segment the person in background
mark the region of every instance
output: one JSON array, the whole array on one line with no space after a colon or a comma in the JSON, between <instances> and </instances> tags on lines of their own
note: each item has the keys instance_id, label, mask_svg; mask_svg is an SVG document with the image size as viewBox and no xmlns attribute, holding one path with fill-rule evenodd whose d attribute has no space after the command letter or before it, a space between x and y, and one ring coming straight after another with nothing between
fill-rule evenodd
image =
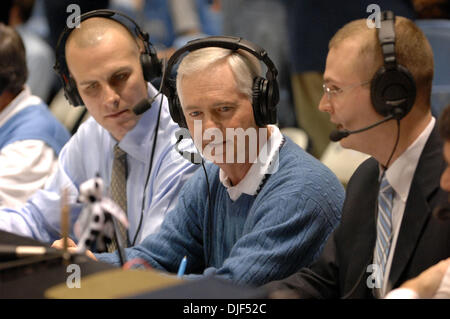
<instances>
[{"instance_id":1,"label":"person in background","mask_svg":"<svg viewBox=\"0 0 450 319\"><path fill-rule=\"evenodd\" d=\"M43 187L47 180L57 169L57 157L65 143L69 140L70 136L67 131L48 110L47 105L38 97L32 94L26 83L28 75L24 44L17 31L10 27L0 23L0 206L14 208L22 206L32 194Z\"/></svg>"},{"instance_id":2,"label":"person in background","mask_svg":"<svg viewBox=\"0 0 450 319\"><path fill-rule=\"evenodd\" d=\"M56 81L55 75L52 69L54 62L54 53L52 49L45 40L31 30L26 24L32 12L35 0L5 0L2 4L3 9L2 18L0 21L13 27L19 32L25 46L27 64L29 72L27 83L31 90L32 94L38 96L44 101L48 103L51 97L52 88Z\"/></svg>"}]
</instances>

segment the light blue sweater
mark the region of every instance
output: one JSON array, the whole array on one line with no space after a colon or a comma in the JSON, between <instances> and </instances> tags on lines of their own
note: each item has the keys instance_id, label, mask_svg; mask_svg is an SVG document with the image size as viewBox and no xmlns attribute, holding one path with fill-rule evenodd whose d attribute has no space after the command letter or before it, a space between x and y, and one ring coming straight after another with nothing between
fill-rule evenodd
<instances>
[{"instance_id":1,"label":"light blue sweater","mask_svg":"<svg viewBox=\"0 0 450 319\"><path fill-rule=\"evenodd\" d=\"M268 176L264 185L257 195L253 196L242 194L234 203L230 198L226 189L219 179L219 167L210 163L205 165L211 188L212 206L212 217L208 213L207 188L204 173L201 169L184 185L179 198L177 207L167 215L158 233L148 236L140 245L126 249L127 260L143 258L154 268L176 273L183 256L187 256L186 277L199 277L199 275L214 275L231 280L238 284L261 285L270 281L283 278L308 265L319 255L328 236L338 224L344 197L344 189L333 173L322 164L285 137L286 141L281 147L279 155L279 170ZM119 265L117 252L113 254L97 254L98 260ZM212 244L210 262L206 267L208 244ZM212 230L209 228L210 217Z\"/></svg>"},{"instance_id":2,"label":"light blue sweater","mask_svg":"<svg viewBox=\"0 0 450 319\"><path fill-rule=\"evenodd\" d=\"M5 123L0 127L0 149L14 142L25 140L41 140L51 147L57 156L70 137L69 133L65 128L51 113L46 105L42 103L30 106L23 109L13 116Z\"/></svg>"}]
</instances>

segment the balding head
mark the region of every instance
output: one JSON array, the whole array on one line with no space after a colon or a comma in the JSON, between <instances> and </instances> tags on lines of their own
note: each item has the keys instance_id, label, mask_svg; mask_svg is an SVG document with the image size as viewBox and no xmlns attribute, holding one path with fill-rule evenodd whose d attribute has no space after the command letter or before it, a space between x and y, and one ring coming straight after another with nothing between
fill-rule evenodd
<instances>
[{"instance_id":1,"label":"balding head","mask_svg":"<svg viewBox=\"0 0 450 319\"><path fill-rule=\"evenodd\" d=\"M80 48L94 47L97 45L103 40L107 38L119 36L129 42L127 43L123 43L134 47L139 53L140 49L139 43L133 34L122 24L112 19L100 17L93 17L81 22L80 27L73 30L69 36L66 43L66 51L70 46L75 45Z\"/></svg>"}]
</instances>

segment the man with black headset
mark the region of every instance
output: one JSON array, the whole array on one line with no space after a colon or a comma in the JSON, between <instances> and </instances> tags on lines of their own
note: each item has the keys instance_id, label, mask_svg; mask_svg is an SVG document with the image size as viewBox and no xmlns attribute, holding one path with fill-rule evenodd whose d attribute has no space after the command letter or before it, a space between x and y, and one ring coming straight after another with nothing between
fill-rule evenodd
<instances>
[{"instance_id":1,"label":"man with black headset","mask_svg":"<svg viewBox=\"0 0 450 319\"><path fill-rule=\"evenodd\" d=\"M358 167L348 184L341 223L328 240L323 252L316 262L284 280L268 284L267 288L274 290L286 289L302 298L364 298L383 297L392 289L450 255L448 243L450 232L450 223L432 218L432 211L447 199L444 191L439 188L440 177L445 165L442 155L442 144L433 118L430 111L430 98L433 73L433 55L429 44L424 35L412 21L401 17L394 17L393 12L383 12L381 19L381 29L371 29L363 19L350 22L338 31L330 41L324 76L324 93L319 106L320 110L329 113L331 122L337 125L337 130L331 134L330 138L341 141L342 146L364 152L373 156Z\"/></svg>"},{"instance_id":2,"label":"man with black headset","mask_svg":"<svg viewBox=\"0 0 450 319\"><path fill-rule=\"evenodd\" d=\"M181 187L197 168L174 151L175 131L180 128L171 120L166 99L148 82L161 75L161 66L148 39L133 20L119 13L106 10L97 10L82 15L80 28L64 29L57 48L57 61L55 68L63 82L66 97L73 106L85 105L92 117L85 122L66 145L59 156L59 170L48 182L44 190L40 191L24 206L18 210L5 209L0 212L0 229L34 238L44 242L52 242L61 237L60 228L61 192L67 188L69 201L72 205L71 225L79 217L80 205L76 204L80 184L99 175L109 188L109 194L127 214L129 222L128 232L124 232L122 242L128 246L138 244L148 235L157 231L167 211L173 208Z\"/></svg>"},{"instance_id":3,"label":"man with black headset","mask_svg":"<svg viewBox=\"0 0 450 319\"><path fill-rule=\"evenodd\" d=\"M174 53L168 63L163 92L168 96L172 118L181 126L188 129L197 147L210 162L203 164L204 171L198 170L181 191L177 207L168 214L158 233L150 235L139 245L126 250L127 261L137 258L143 259L155 269L176 273L183 256L187 258L186 277L216 276L240 284L260 285L275 279L281 279L313 261L319 253L325 240L338 223L344 195L343 187L331 171L282 134L276 126L276 105L278 101L277 70L264 50L243 39L230 37L212 37L192 41ZM119 265L117 254L96 254L98 260ZM175 89L174 80L169 77L172 67L186 54L179 65ZM260 60L267 66L266 76L262 78ZM187 158L198 159L198 154L182 152Z\"/></svg>"}]
</instances>

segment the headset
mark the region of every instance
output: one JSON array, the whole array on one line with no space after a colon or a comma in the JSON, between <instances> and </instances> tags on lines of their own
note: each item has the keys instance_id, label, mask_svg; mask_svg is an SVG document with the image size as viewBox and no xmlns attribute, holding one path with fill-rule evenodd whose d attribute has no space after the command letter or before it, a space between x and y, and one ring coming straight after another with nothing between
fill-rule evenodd
<instances>
[{"instance_id":1,"label":"headset","mask_svg":"<svg viewBox=\"0 0 450 319\"><path fill-rule=\"evenodd\" d=\"M172 119L182 128L187 128L186 122L176 90L176 80L170 77L173 69L183 54L207 47L217 47L227 49L234 51L240 50L244 50L250 53L264 63L267 67L266 78L258 76L253 79L252 100L253 111L256 124L260 127L270 124L275 124L277 121L277 115L276 106L279 100L279 90L276 77L278 73L277 69L265 50L250 42L239 37L223 36L213 36L190 41L184 46L175 52L168 61L165 74L163 81L162 92L167 96L169 104L169 108Z\"/></svg>"},{"instance_id":2,"label":"headset","mask_svg":"<svg viewBox=\"0 0 450 319\"><path fill-rule=\"evenodd\" d=\"M414 79L412 75L407 68L397 63L395 51L395 14L391 11L383 11L381 14L381 26L378 30L378 38L382 50L384 65L376 72L371 81L371 101L377 113L386 116L392 115L397 119L403 118L411 109L415 101L416 95L416 87Z\"/></svg>"},{"instance_id":3,"label":"headset","mask_svg":"<svg viewBox=\"0 0 450 319\"><path fill-rule=\"evenodd\" d=\"M114 16L122 17L133 25L133 30L136 37L142 40L144 44L144 51L140 56L140 61L145 81L149 82L153 79L161 76L162 72L162 64L157 56L156 51L150 42L148 33L143 31L133 19L126 15L117 11L111 10L104 9L100 10L95 10L82 14L79 21L81 24L81 22L93 17L102 17L111 19L119 23L129 30L131 29L123 22L119 20ZM81 97L77 89L75 81L70 75L66 61L65 50L66 41L74 28L70 28L66 26L60 36L57 43L55 52L56 58L54 69L59 76L62 82L65 96L71 105L76 106L84 105Z\"/></svg>"}]
</instances>

